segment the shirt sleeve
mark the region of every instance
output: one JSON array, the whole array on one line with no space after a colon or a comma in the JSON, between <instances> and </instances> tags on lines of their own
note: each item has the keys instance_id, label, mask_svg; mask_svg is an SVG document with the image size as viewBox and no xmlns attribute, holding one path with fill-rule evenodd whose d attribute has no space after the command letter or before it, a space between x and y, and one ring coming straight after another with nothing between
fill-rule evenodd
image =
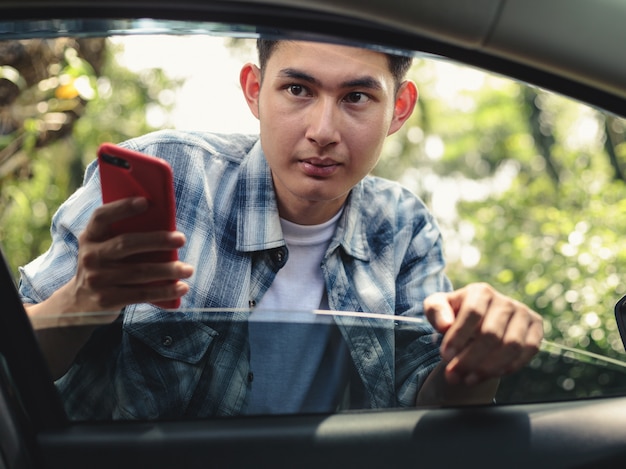
<instances>
[{"instance_id":1,"label":"shirt sleeve","mask_svg":"<svg viewBox=\"0 0 626 469\"><path fill-rule=\"evenodd\" d=\"M20 268L19 292L24 303L37 303L42 302L70 280L75 273L76 269L78 249L78 237L85 227L94 209L101 204L99 173L96 171L97 165L94 161L87 169L83 185L61 205L53 217L51 225L51 244L47 251L25 266Z\"/></svg>"},{"instance_id":2,"label":"shirt sleeve","mask_svg":"<svg viewBox=\"0 0 626 469\"><path fill-rule=\"evenodd\" d=\"M416 317L424 319L424 324L400 321L395 331L395 368L396 392L399 406L413 406L418 392L428 376L441 360L439 349L442 337L426 320L423 309L423 300L434 292L450 291L452 287L446 275L441 233L433 217L424 207L421 219L413 216L414 226L411 240L402 260L400 269L396 279L396 315Z\"/></svg>"},{"instance_id":3,"label":"shirt sleeve","mask_svg":"<svg viewBox=\"0 0 626 469\"><path fill-rule=\"evenodd\" d=\"M440 231L428 209L419 198L397 184L377 178L366 178L352 192L338 231L342 255L328 257L325 267L329 275L328 283L329 303L333 309L381 313L396 317L393 322L387 321L385 327L367 331L363 328L345 326L344 335L372 407L414 406L417 393L429 374L440 361L439 349L440 337L424 317L423 300L433 292L450 290L450 283L444 273L445 265ZM411 321L401 321L405 316Z\"/></svg>"}]
</instances>

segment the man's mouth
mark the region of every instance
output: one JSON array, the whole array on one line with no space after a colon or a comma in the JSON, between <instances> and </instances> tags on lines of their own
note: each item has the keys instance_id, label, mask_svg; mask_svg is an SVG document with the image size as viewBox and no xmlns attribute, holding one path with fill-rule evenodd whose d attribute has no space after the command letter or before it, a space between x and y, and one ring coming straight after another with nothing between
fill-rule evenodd
<instances>
[{"instance_id":1,"label":"man's mouth","mask_svg":"<svg viewBox=\"0 0 626 469\"><path fill-rule=\"evenodd\" d=\"M303 163L310 164L314 166L323 167L337 165L338 163L331 159L323 158L311 158L303 160Z\"/></svg>"},{"instance_id":2,"label":"man's mouth","mask_svg":"<svg viewBox=\"0 0 626 469\"><path fill-rule=\"evenodd\" d=\"M315 177L327 177L333 174L337 169L341 165L335 161L330 159L314 158L308 158L310 159L301 160L301 164L304 171L307 175Z\"/></svg>"}]
</instances>

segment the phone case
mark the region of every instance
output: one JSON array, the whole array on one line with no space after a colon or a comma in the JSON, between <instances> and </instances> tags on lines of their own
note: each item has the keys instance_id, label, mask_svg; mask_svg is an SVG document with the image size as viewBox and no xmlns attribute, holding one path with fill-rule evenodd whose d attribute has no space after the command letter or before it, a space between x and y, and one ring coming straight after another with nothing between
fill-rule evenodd
<instances>
[{"instance_id":1,"label":"phone case","mask_svg":"<svg viewBox=\"0 0 626 469\"><path fill-rule=\"evenodd\" d=\"M173 187L173 174L170 165L165 161L156 157L129 150L110 143L103 143L98 149L98 160L101 182L103 204L124 198L142 196L148 199L149 207L145 212L137 216L119 221L112 226L114 235L129 232L142 232L164 230L172 231L176 230L175 213L175 201ZM128 258L128 262L164 262L177 260L177 250L170 251L158 251L139 254ZM180 300L170 302L158 303L158 306L169 308L178 308Z\"/></svg>"}]
</instances>

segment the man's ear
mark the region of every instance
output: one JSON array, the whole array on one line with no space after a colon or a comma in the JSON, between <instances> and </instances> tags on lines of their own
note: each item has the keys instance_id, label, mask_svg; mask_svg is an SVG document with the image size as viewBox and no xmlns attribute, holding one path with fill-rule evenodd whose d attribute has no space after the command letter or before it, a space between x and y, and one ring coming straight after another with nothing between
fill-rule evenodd
<instances>
[{"instance_id":1,"label":"man's ear","mask_svg":"<svg viewBox=\"0 0 626 469\"><path fill-rule=\"evenodd\" d=\"M400 86L396 95L393 118L389 130L388 135L391 135L401 128L404 123L411 115L417 102L418 96L418 91L414 82L410 80L405 80Z\"/></svg>"},{"instance_id":2,"label":"man's ear","mask_svg":"<svg viewBox=\"0 0 626 469\"><path fill-rule=\"evenodd\" d=\"M258 119L259 117L259 97L261 85L261 71L257 66L251 63L247 63L242 68L240 74L240 84L247 103L253 115Z\"/></svg>"}]
</instances>

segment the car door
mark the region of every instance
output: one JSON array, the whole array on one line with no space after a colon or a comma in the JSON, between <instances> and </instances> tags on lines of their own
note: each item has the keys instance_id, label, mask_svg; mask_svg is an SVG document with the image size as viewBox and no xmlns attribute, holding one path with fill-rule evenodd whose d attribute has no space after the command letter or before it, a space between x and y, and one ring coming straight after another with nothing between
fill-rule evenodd
<instances>
[{"instance_id":1,"label":"car door","mask_svg":"<svg viewBox=\"0 0 626 469\"><path fill-rule=\"evenodd\" d=\"M17 293L14 267L3 258L0 280L4 309L0 317L0 468L201 467L412 467L420 465L506 467L622 467L626 451L626 432L621 420L626 407L623 365L617 352L614 357L580 354L565 345L545 344L537 360L521 373L504 379L496 404L488 406L369 410L358 409L328 414L263 415L210 418L127 421L76 421L68 417ZM32 10L29 1L16 5L3 2L0 29L6 37L100 36L111 31L128 33L137 26L156 33L179 27L190 33L213 33L223 27L234 37L266 34L270 36L326 39L332 37L445 56L517 78L567 94L613 112L623 112L626 96L621 62L616 61L616 71L605 69L603 61L597 68L576 70L574 58L550 55L551 35L543 28L547 20L537 14L566 10L558 1L549 4L485 1L480 9L452 2L466 14L462 22L445 8L428 10L427 2L417 2L428 14L419 15L403 2L367 5L287 2L283 4L220 2L177 4L125 5L122 1L106 5L71 2ZM611 24L625 12L609 2L600 2L595 12ZM524 42L524 33L516 39L510 32L522 27L522 18L531 19L535 40ZM561 21L574 23L589 10L577 1L573 12ZM588 391L581 391L582 377L577 387L570 388L568 378L591 375ZM549 383L560 392L543 389L540 383ZM536 45L536 36L546 36L546 44ZM606 301L617 302L620 295ZM3 67L5 78L11 72Z\"/></svg>"}]
</instances>

